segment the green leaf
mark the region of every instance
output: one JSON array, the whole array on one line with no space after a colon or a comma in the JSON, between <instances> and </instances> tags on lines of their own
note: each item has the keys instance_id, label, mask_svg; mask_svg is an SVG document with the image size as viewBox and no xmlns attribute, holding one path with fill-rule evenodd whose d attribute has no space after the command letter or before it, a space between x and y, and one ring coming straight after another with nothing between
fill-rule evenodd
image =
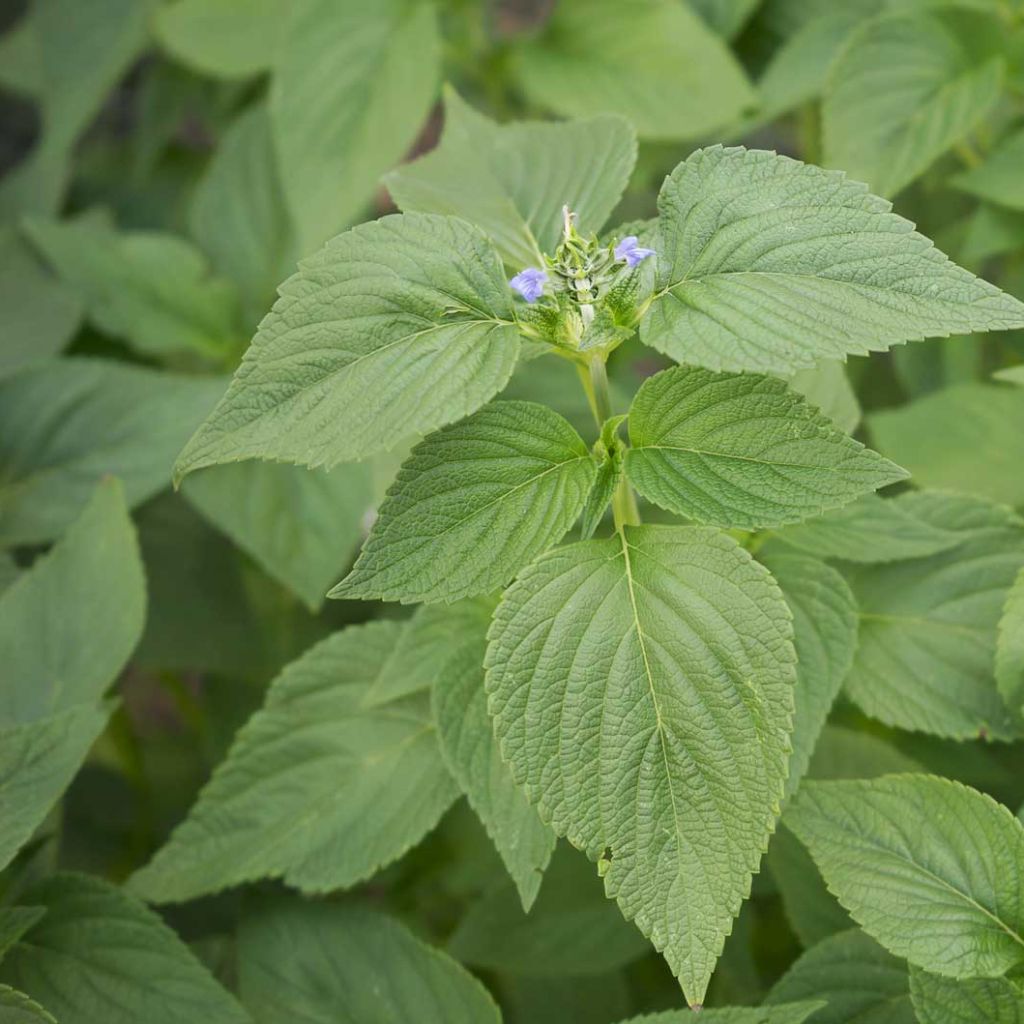
<instances>
[{"instance_id":1,"label":"green leaf","mask_svg":"<svg viewBox=\"0 0 1024 1024\"><path fill-rule=\"evenodd\" d=\"M586 445L567 421L548 408L531 402L494 402L465 420L429 436L415 447L390 488L352 572L330 592L330 597L432 602L491 592L508 583L521 567L559 541L578 518L596 477L596 465Z\"/></svg>"},{"instance_id":2,"label":"green leaf","mask_svg":"<svg viewBox=\"0 0 1024 1024\"><path fill-rule=\"evenodd\" d=\"M642 0L624 5L620 0L560 0L541 34L518 46L514 68L520 87L532 102L567 117L583 117L612 112L628 118L642 139L678 140L704 135L735 120L755 98L743 71L721 38L705 25L700 16L676 0Z\"/></svg>"},{"instance_id":3,"label":"green leaf","mask_svg":"<svg viewBox=\"0 0 1024 1024\"><path fill-rule=\"evenodd\" d=\"M118 481L106 480L98 487L88 505L61 541L0 595L0 659L7 684L0 689L0 724L28 723L83 704L92 708L126 663L139 638L145 617L145 584L135 536ZM61 729L83 736L90 727L86 719L54 721L50 731L25 739L25 752L56 736Z\"/></svg>"},{"instance_id":4,"label":"green leaf","mask_svg":"<svg viewBox=\"0 0 1024 1024\"><path fill-rule=\"evenodd\" d=\"M346 464L325 472L284 464L249 462L214 467L189 476L182 487L187 498L209 521L250 554L272 576L297 594L313 612L319 609L332 582L347 565L363 535L363 519L372 506L370 467L366 464Z\"/></svg>"},{"instance_id":5,"label":"green leaf","mask_svg":"<svg viewBox=\"0 0 1024 1024\"><path fill-rule=\"evenodd\" d=\"M411 147L433 103L440 73L440 42L434 5L413 0L376 0L371 4L340 4L333 0L306 0L289 8L275 61L270 92L270 111L285 195L298 235L300 253L308 253L356 219L372 199L379 177L396 164Z\"/></svg>"},{"instance_id":6,"label":"green leaf","mask_svg":"<svg viewBox=\"0 0 1024 1024\"><path fill-rule=\"evenodd\" d=\"M260 878L277 877L307 893L353 886L402 854L430 831L457 793L441 759L429 710L429 695L422 690L390 699L377 688L390 684L394 653L404 627L391 621L350 628L321 642L288 667L272 682L265 705L244 727L189 814L150 863L132 877L131 888L155 902L177 902Z\"/></svg>"},{"instance_id":7,"label":"green leaf","mask_svg":"<svg viewBox=\"0 0 1024 1024\"><path fill-rule=\"evenodd\" d=\"M0 1024L57 1024L54 1018L40 1006L28 997L14 989L4 985L0 985Z\"/></svg>"},{"instance_id":8,"label":"green leaf","mask_svg":"<svg viewBox=\"0 0 1024 1024\"><path fill-rule=\"evenodd\" d=\"M707 528L636 527L607 540L582 542L550 552L529 566L502 598L491 631L487 657L489 706L503 755L545 820L601 866L607 892L665 956L691 1002L701 1002L716 959L767 842L782 791L788 757L794 658L789 611L770 575L725 535Z\"/></svg>"},{"instance_id":9,"label":"green leaf","mask_svg":"<svg viewBox=\"0 0 1024 1024\"><path fill-rule=\"evenodd\" d=\"M815 559L800 555L776 555L764 559L764 563L774 576L793 615L797 668L797 680L794 692L793 745L785 793L787 799L793 794L807 770L814 749L833 703L851 666L857 644L858 619L856 601L841 575L834 569Z\"/></svg>"},{"instance_id":10,"label":"green leaf","mask_svg":"<svg viewBox=\"0 0 1024 1024\"><path fill-rule=\"evenodd\" d=\"M551 977L584 977L604 975L642 957L651 948L642 935L623 918L616 905L605 897L601 882L588 862L564 843L559 846L547 870L535 905L527 914L511 886L495 889L471 906L449 941L449 949L458 959L474 967L508 974Z\"/></svg>"},{"instance_id":11,"label":"green leaf","mask_svg":"<svg viewBox=\"0 0 1024 1024\"><path fill-rule=\"evenodd\" d=\"M689 0L689 3L717 33L727 38L731 38L736 35L762 2L762 0Z\"/></svg>"},{"instance_id":12,"label":"green leaf","mask_svg":"<svg viewBox=\"0 0 1024 1024\"><path fill-rule=\"evenodd\" d=\"M466 222L434 215L408 214L388 217L347 231L300 265L300 271L281 286L281 296L264 321L224 397L178 458L177 477L204 466L256 458L328 467L390 448L409 436L428 432L473 412L502 389L519 355L518 334L511 322L511 295L499 260L487 240Z\"/></svg>"},{"instance_id":13,"label":"green leaf","mask_svg":"<svg viewBox=\"0 0 1024 1024\"><path fill-rule=\"evenodd\" d=\"M41 543L59 536L77 516L101 479L112 473L121 479L129 506L134 506L169 485L174 454L212 405L223 386L220 380L180 376L98 359L74 358L39 364L0 380L0 545Z\"/></svg>"},{"instance_id":14,"label":"green leaf","mask_svg":"<svg viewBox=\"0 0 1024 1024\"><path fill-rule=\"evenodd\" d=\"M993 374L994 378L1017 385L1024 386L1024 365L1018 365L1002 369Z\"/></svg>"},{"instance_id":15,"label":"green leaf","mask_svg":"<svg viewBox=\"0 0 1024 1024\"><path fill-rule=\"evenodd\" d=\"M853 1024L857 1022L884 1024L916 1024L910 997L906 965L888 952L859 929L850 929L825 939L803 954L773 988L767 999L768 1003L786 1003L798 999L821 998L827 999L827 1006L812 1017L813 1024Z\"/></svg>"},{"instance_id":16,"label":"green leaf","mask_svg":"<svg viewBox=\"0 0 1024 1024\"><path fill-rule=\"evenodd\" d=\"M528 265L543 266L541 253L552 253L561 239L563 204L577 213L577 225L582 234L599 233L623 193L636 159L636 137L630 123L618 116L603 115L584 121L554 123L533 121L498 125L475 111L450 88L445 88L445 126L440 144L426 155L389 173L384 180L396 203L405 211L456 215L474 223L490 237L505 263L517 269Z\"/></svg>"},{"instance_id":17,"label":"green leaf","mask_svg":"<svg viewBox=\"0 0 1024 1024\"><path fill-rule=\"evenodd\" d=\"M1024 991L1019 984L1004 977L955 980L926 972L915 967L910 968L910 993L919 1024L1021 1024L1024 1020Z\"/></svg>"},{"instance_id":18,"label":"green leaf","mask_svg":"<svg viewBox=\"0 0 1024 1024\"><path fill-rule=\"evenodd\" d=\"M927 557L873 566L848 567L845 573L861 610L858 652L845 686L848 694L866 713L888 725L961 739L983 736L1008 739L1016 735L1016 727L992 680L997 626L1006 595L1024 561L1024 524L1008 510L971 498L924 491L895 498L908 512L940 529L955 531L963 538L959 546Z\"/></svg>"},{"instance_id":19,"label":"green leaf","mask_svg":"<svg viewBox=\"0 0 1024 1024\"><path fill-rule=\"evenodd\" d=\"M844 508L835 510L808 522L786 527L774 535L789 546L826 559L834 558L859 563L875 563L922 557L944 551L961 543L964 537L954 530L945 529L912 514L908 502L885 499L875 494L866 494Z\"/></svg>"},{"instance_id":20,"label":"green leaf","mask_svg":"<svg viewBox=\"0 0 1024 1024\"><path fill-rule=\"evenodd\" d=\"M807 773L808 777L818 779L852 779L875 778L884 774L918 772L926 770L920 764L884 739L871 733L828 723L822 731L820 740L815 750Z\"/></svg>"},{"instance_id":21,"label":"green leaf","mask_svg":"<svg viewBox=\"0 0 1024 1024\"><path fill-rule=\"evenodd\" d=\"M267 70L270 66L281 35L282 8L276 0L178 0L157 10L153 24L156 39L169 54L198 72L220 78L247 77Z\"/></svg>"},{"instance_id":22,"label":"green leaf","mask_svg":"<svg viewBox=\"0 0 1024 1024\"><path fill-rule=\"evenodd\" d=\"M1020 471L1019 439L1024 433L1024 400L1017 390L1005 386L969 383L938 391L899 408L875 413L869 417L869 426L880 449L906 466L921 485L963 491L1013 505L1024 504L1024 475Z\"/></svg>"},{"instance_id":23,"label":"green leaf","mask_svg":"<svg viewBox=\"0 0 1024 1024\"><path fill-rule=\"evenodd\" d=\"M949 261L912 223L892 213L890 205L843 175L764 151L716 147L696 151L667 178L659 196L658 293L640 332L643 341L677 360L719 370L749 370L788 375L826 360L883 350L898 343L927 337L1024 326L1024 304Z\"/></svg>"},{"instance_id":24,"label":"green leaf","mask_svg":"<svg viewBox=\"0 0 1024 1024\"><path fill-rule=\"evenodd\" d=\"M806 782L787 813L787 823L811 852L830 888L859 924L893 954L927 970L953 978L996 977L1024 962L1024 827L1002 804L953 780L927 775L895 775L869 781Z\"/></svg>"},{"instance_id":25,"label":"green leaf","mask_svg":"<svg viewBox=\"0 0 1024 1024\"><path fill-rule=\"evenodd\" d=\"M955 187L985 200L1018 210L1024 210L1024 183L1021 179L1020 168L1024 159L1024 130L1019 130L1010 134L999 143L981 164L951 178L949 183Z\"/></svg>"},{"instance_id":26,"label":"green leaf","mask_svg":"<svg viewBox=\"0 0 1024 1024\"><path fill-rule=\"evenodd\" d=\"M904 478L905 472L839 431L824 416L777 379L755 375L718 374L696 367L674 367L647 379L638 391L629 414L630 447L625 456L626 474L642 495L663 508L702 522L751 529L798 521L849 502L861 494Z\"/></svg>"},{"instance_id":27,"label":"green leaf","mask_svg":"<svg viewBox=\"0 0 1024 1024\"><path fill-rule=\"evenodd\" d=\"M1002 59L977 50L983 16L921 13L873 19L865 23L844 47L830 72L822 110L825 163L842 169L883 195L894 195L925 172L934 161L980 124L998 99L1003 80L1004 65Z\"/></svg>"},{"instance_id":28,"label":"green leaf","mask_svg":"<svg viewBox=\"0 0 1024 1024\"><path fill-rule=\"evenodd\" d=\"M451 608L427 608L417 615L417 629L436 629L448 648L438 666L432 688L432 709L443 759L485 827L514 882L523 910L531 909L555 845L555 837L513 781L510 771L501 759L487 710L483 665L486 648L486 636L494 606L492 600L465 601Z\"/></svg>"},{"instance_id":29,"label":"green leaf","mask_svg":"<svg viewBox=\"0 0 1024 1024\"><path fill-rule=\"evenodd\" d=\"M191 1024L201 1020L223 1024L251 1024L251 1020L231 994L224 990L155 913L103 880L82 875L58 874L34 885L24 898L46 909L46 914L0 964L0 977L50 1009L62 1024Z\"/></svg>"},{"instance_id":30,"label":"green leaf","mask_svg":"<svg viewBox=\"0 0 1024 1024\"><path fill-rule=\"evenodd\" d=\"M861 412L858 400L848 378L843 364L836 361L825 361L814 367L800 371L786 381L790 388L802 395L845 433L852 434L860 422Z\"/></svg>"},{"instance_id":31,"label":"green leaf","mask_svg":"<svg viewBox=\"0 0 1024 1024\"><path fill-rule=\"evenodd\" d=\"M582 540L590 539L600 524L609 505L612 501L623 471L623 464L626 447L618 436L618 429L628 417L621 415L610 418L603 425L600 438L594 445L593 452L598 462L597 475L583 511L580 531Z\"/></svg>"},{"instance_id":32,"label":"green leaf","mask_svg":"<svg viewBox=\"0 0 1024 1024\"><path fill-rule=\"evenodd\" d=\"M701 1010L700 1024L800 1024L811 1019L812 1014L823 1005L819 1000L769 1007L730 1007ZM691 1010L674 1010L629 1019L621 1024L692 1024L696 1019Z\"/></svg>"},{"instance_id":33,"label":"green leaf","mask_svg":"<svg viewBox=\"0 0 1024 1024\"><path fill-rule=\"evenodd\" d=\"M500 1012L485 988L456 962L418 939L388 916L355 906L335 903L305 904L294 901L265 907L243 920L239 943L240 992L258 1024L378 1024L410 1020L420 1024L501 1024Z\"/></svg>"},{"instance_id":34,"label":"green leaf","mask_svg":"<svg viewBox=\"0 0 1024 1024\"><path fill-rule=\"evenodd\" d=\"M90 319L100 330L123 339L143 354L157 357L191 351L215 359L223 356L237 338L235 292L226 282L210 278L202 255L178 236L146 232L120 233L93 219L62 222L27 220L23 230L59 276L76 292Z\"/></svg>"},{"instance_id":35,"label":"green leaf","mask_svg":"<svg viewBox=\"0 0 1024 1024\"><path fill-rule=\"evenodd\" d=\"M35 924L45 915L45 909L40 907L12 906L0 907L0 958Z\"/></svg>"},{"instance_id":36,"label":"green leaf","mask_svg":"<svg viewBox=\"0 0 1024 1024\"><path fill-rule=\"evenodd\" d=\"M1024 568L1022 568L1007 595L998 627L995 667L995 674L997 687L1013 717L1019 718L1024 715Z\"/></svg>"}]
</instances>

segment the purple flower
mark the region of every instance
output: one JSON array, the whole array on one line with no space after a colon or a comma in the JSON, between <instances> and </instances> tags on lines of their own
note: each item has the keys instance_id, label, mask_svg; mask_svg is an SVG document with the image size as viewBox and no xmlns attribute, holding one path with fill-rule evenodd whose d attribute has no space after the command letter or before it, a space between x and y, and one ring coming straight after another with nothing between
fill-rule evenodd
<instances>
[{"instance_id":1,"label":"purple flower","mask_svg":"<svg viewBox=\"0 0 1024 1024\"><path fill-rule=\"evenodd\" d=\"M655 254L655 250L639 246L637 236L627 236L616 245L614 251L615 258L620 261L624 260L631 268L636 266L647 258Z\"/></svg>"},{"instance_id":2,"label":"purple flower","mask_svg":"<svg viewBox=\"0 0 1024 1024\"><path fill-rule=\"evenodd\" d=\"M511 288L518 292L527 302L533 303L542 295L544 287L548 280L548 275L543 269L528 267L511 279L509 283Z\"/></svg>"}]
</instances>

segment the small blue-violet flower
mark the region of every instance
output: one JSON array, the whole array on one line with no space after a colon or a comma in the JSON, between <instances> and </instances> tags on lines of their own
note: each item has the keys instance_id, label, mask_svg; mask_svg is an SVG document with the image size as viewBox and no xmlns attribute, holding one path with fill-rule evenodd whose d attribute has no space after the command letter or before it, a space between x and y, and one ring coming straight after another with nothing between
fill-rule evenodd
<instances>
[{"instance_id":1,"label":"small blue-violet flower","mask_svg":"<svg viewBox=\"0 0 1024 1024\"><path fill-rule=\"evenodd\" d=\"M614 251L615 258L620 261L624 260L631 268L636 266L647 258L655 254L655 250L639 246L637 236L627 236L616 245Z\"/></svg>"},{"instance_id":2,"label":"small blue-violet flower","mask_svg":"<svg viewBox=\"0 0 1024 1024\"><path fill-rule=\"evenodd\" d=\"M548 280L548 274L542 269L528 267L513 277L509 283L511 288L518 292L527 302L533 303L542 295L544 287Z\"/></svg>"}]
</instances>

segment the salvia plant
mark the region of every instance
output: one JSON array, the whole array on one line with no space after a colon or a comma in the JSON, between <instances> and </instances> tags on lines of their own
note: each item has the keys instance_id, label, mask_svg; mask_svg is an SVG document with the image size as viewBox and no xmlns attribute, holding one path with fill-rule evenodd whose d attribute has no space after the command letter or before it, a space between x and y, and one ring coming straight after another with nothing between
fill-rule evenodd
<instances>
[{"instance_id":1,"label":"salvia plant","mask_svg":"<svg viewBox=\"0 0 1024 1024\"><path fill-rule=\"evenodd\" d=\"M1019 1024L1024 1014L1024 764L1024 275L1024 9L1009 1L561 0L546 7L476 1L36 0L0 41L13 126L33 104L42 126L0 187L0 1024L575 1024Z\"/></svg>"}]
</instances>

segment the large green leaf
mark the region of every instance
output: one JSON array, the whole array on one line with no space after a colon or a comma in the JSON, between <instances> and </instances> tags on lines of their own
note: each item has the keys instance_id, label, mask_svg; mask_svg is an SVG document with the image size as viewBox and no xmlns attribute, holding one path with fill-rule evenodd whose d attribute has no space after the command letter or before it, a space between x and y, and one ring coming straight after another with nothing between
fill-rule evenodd
<instances>
[{"instance_id":1,"label":"large green leaf","mask_svg":"<svg viewBox=\"0 0 1024 1024\"><path fill-rule=\"evenodd\" d=\"M258 458L327 467L388 449L409 436L424 433L465 416L489 400L507 383L519 353L518 333L511 323L511 296L499 258L481 232L462 221L434 215L410 214L387 217L345 232L300 265L300 271L281 286L281 296L264 321L223 399L180 456L176 471L179 476L206 465Z\"/></svg>"},{"instance_id":2,"label":"large green leaf","mask_svg":"<svg viewBox=\"0 0 1024 1024\"><path fill-rule=\"evenodd\" d=\"M833 360L826 360L811 368L799 371L787 381L790 388L804 396L810 403L816 406L844 433L852 434L861 421L861 409L855 392L846 373L843 363Z\"/></svg>"},{"instance_id":3,"label":"large green leaf","mask_svg":"<svg viewBox=\"0 0 1024 1024\"><path fill-rule=\"evenodd\" d=\"M407 1021L419 1024L500 1024L501 1015L486 989L461 966L441 952L423 943L390 917L355 906L340 904L303 904L296 901L263 907L243 920L239 942L240 994L258 1024L395 1024Z\"/></svg>"},{"instance_id":4,"label":"large green leaf","mask_svg":"<svg viewBox=\"0 0 1024 1024\"><path fill-rule=\"evenodd\" d=\"M278 0L176 0L158 9L154 19L154 30L158 41L172 56L202 73L223 78L244 77L268 70L281 36L283 9Z\"/></svg>"},{"instance_id":5,"label":"large green leaf","mask_svg":"<svg viewBox=\"0 0 1024 1024\"><path fill-rule=\"evenodd\" d=\"M331 591L330 597L430 602L488 593L508 583L522 566L559 541L578 518L596 477L596 465L586 445L567 421L547 407L530 402L494 402L465 420L428 437L414 448L388 493L351 574Z\"/></svg>"},{"instance_id":6,"label":"large green leaf","mask_svg":"<svg viewBox=\"0 0 1024 1024\"><path fill-rule=\"evenodd\" d=\"M788 375L824 360L887 349L894 344L930 336L1024 327L1024 304L952 263L907 221L891 212L891 205L842 175L767 152L717 146L695 152L669 175L659 195L658 292L641 330L642 340L679 361L719 370L750 370Z\"/></svg>"},{"instance_id":7,"label":"large green leaf","mask_svg":"<svg viewBox=\"0 0 1024 1024\"><path fill-rule=\"evenodd\" d=\"M912 967L910 971L910 990L917 1021L921 1024L1021 1024L1024 1020L1024 986L1005 977L956 980L937 975Z\"/></svg>"},{"instance_id":8,"label":"large green leaf","mask_svg":"<svg viewBox=\"0 0 1024 1024\"><path fill-rule=\"evenodd\" d=\"M707 528L631 527L611 539L579 543L548 553L523 571L497 607L487 658L489 706L504 756L544 819L599 864L607 891L665 956L691 1002L701 1002L717 957L767 841L782 792L788 756L794 668L790 614L771 576L725 535Z\"/></svg>"},{"instance_id":9,"label":"large green leaf","mask_svg":"<svg viewBox=\"0 0 1024 1024\"><path fill-rule=\"evenodd\" d=\"M874 413L869 418L869 426L880 449L906 466L921 485L963 491L1013 505L1024 504L1024 475L1020 471L1019 440L1024 433L1024 400L1018 390L1003 385L968 383L937 391L900 408Z\"/></svg>"},{"instance_id":10,"label":"large green leaf","mask_svg":"<svg viewBox=\"0 0 1024 1024\"><path fill-rule=\"evenodd\" d=\"M999 623L996 653L995 672L997 686L1012 715L1016 717L1024 716L1024 568L1022 568L1008 594Z\"/></svg>"},{"instance_id":11,"label":"large green leaf","mask_svg":"<svg viewBox=\"0 0 1024 1024\"><path fill-rule=\"evenodd\" d=\"M955 978L996 977L1024 962L1024 826L1002 804L955 781L927 775L894 775L868 781L805 782L787 813L787 823L811 852L830 888L863 928L894 954L932 972Z\"/></svg>"},{"instance_id":12,"label":"large green leaf","mask_svg":"<svg viewBox=\"0 0 1024 1024\"><path fill-rule=\"evenodd\" d=\"M982 199L1018 210L1024 210L1024 184L1020 171L1024 158L1024 130L1018 130L1004 138L982 164L958 175L951 179L951 184Z\"/></svg>"},{"instance_id":13,"label":"large green leaf","mask_svg":"<svg viewBox=\"0 0 1024 1024\"><path fill-rule=\"evenodd\" d=\"M80 512L100 480L111 473L122 479L127 502L131 507L169 485L174 455L223 390L219 380L177 376L98 359L72 358L36 365L0 380L0 544L8 545L43 542L60 535Z\"/></svg>"},{"instance_id":14,"label":"large green leaf","mask_svg":"<svg viewBox=\"0 0 1024 1024\"><path fill-rule=\"evenodd\" d=\"M867 183L881 195L893 195L921 175L935 160L977 126L997 101L1003 80L1003 60L989 56L979 44L984 16L978 13L959 16L942 12L891 16L867 21L843 48L829 75L822 112L825 162Z\"/></svg>"},{"instance_id":15,"label":"large green leaf","mask_svg":"<svg viewBox=\"0 0 1024 1024\"><path fill-rule=\"evenodd\" d=\"M986 736L1009 738L1017 734L1015 725L992 680L997 627L1007 593L1024 561L1024 523L1006 509L976 499L923 491L894 499L913 515L942 530L953 530L963 538L959 545L931 556L878 565L847 567L846 574L861 611L858 650L845 689L866 713L890 725L960 739Z\"/></svg>"},{"instance_id":16,"label":"large green leaf","mask_svg":"<svg viewBox=\"0 0 1024 1024\"><path fill-rule=\"evenodd\" d=\"M0 1024L57 1024L54 1018L34 1001L22 993L5 985L0 985Z\"/></svg>"},{"instance_id":17,"label":"large green leaf","mask_svg":"<svg viewBox=\"0 0 1024 1024\"><path fill-rule=\"evenodd\" d=\"M518 47L516 69L521 87L534 103L571 118L611 112L627 117L643 139L681 139L702 136L736 119L755 99L743 71L723 41L687 5L674 0L560 0L541 34Z\"/></svg>"},{"instance_id":18,"label":"large green leaf","mask_svg":"<svg viewBox=\"0 0 1024 1024\"><path fill-rule=\"evenodd\" d=\"M636 395L629 414L630 447L625 458L626 473L641 494L659 506L698 521L748 530L807 519L853 500L859 495L905 478L905 472L836 429L821 413L776 378L747 374L720 374L695 367L674 367L646 380Z\"/></svg>"},{"instance_id":19,"label":"large green leaf","mask_svg":"<svg viewBox=\"0 0 1024 1024\"><path fill-rule=\"evenodd\" d=\"M27 901L46 908L46 914L8 954L0 966L0 977L52 1011L61 1024L195 1024L200 1021L222 1024L251 1024L251 1019L233 997L221 987L159 916L105 881L81 875L61 874L43 880L24 893Z\"/></svg>"},{"instance_id":20,"label":"large green leaf","mask_svg":"<svg viewBox=\"0 0 1024 1024\"><path fill-rule=\"evenodd\" d=\"M380 691L395 682L395 651L404 627L391 621L347 629L321 642L286 668L272 684L264 707L247 723L187 817L152 861L132 877L132 890L159 903L180 901L260 878L279 877L304 891L317 892L349 886L366 878L418 842L455 798L456 789L440 757L429 707L429 695L421 690L396 697Z\"/></svg>"},{"instance_id":21,"label":"large green leaf","mask_svg":"<svg viewBox=\"0 0 1024 1024\"><path fill-rule=\"evenodd\" d=\"M561 123L523 122L498 125L476 112L451 89L445 91L445 124L440 144L425 156L388 174L384 182L402 210L457 215L474 223L490 237L505 262L514 267L543 266L541 253L552 253L561 238L563 204L577 214L577 227L585 234L599 232L621 196L636 160L636 137L631 125L619 116L603 115L587 120Z\"/></svg>"},{"instance_id":22,"label":"large green leaf","mask_svg":"<svg viewBox=\"0 0 1024 1024\"><path fill-rule=\"evenodd\" d=\"M515 884L523 909L530 910L555 845L555 837L513 781L508 766L502 761L487 712L483 665L487 632L494 606L490 599L462 602L451 608L428 608L418 614L416 629L437 629L439 641L450 647L446 655L439 659L432 689L432 704L442 756L492 839Z\"/></svg>"},{"instance_id":23,"label":"large green leaf","mask_svg":"<svg viewBox=\"0 0 1024 1024\"><path fill-rule=\"evenodd\" d=\"M812 1014L823 1004L818 1000L768 1007L727 1007L702 1010L700 1018L701 1024L773 1024L801 1024L812 1019ZM683 1009L630 1018L620 1024L691 1024L696 1019L690 1009Z\"/></svg>"},{"instance_id":24,"label":"large green leaf","mask_svg":"<svg viewBox=\"0 0 1024 1024\"><path fill-rule=\"evenodd\" d=\"M274 63L269 105L284 190L298 235L300 252L307 254L353 221L371 200L378 181L410 149L434 101L440 70L440 41L433 4L411 0L376 0L368 4L339 3L335 0L307 0L289 6Z\"/></svg>"}]
</instances>

